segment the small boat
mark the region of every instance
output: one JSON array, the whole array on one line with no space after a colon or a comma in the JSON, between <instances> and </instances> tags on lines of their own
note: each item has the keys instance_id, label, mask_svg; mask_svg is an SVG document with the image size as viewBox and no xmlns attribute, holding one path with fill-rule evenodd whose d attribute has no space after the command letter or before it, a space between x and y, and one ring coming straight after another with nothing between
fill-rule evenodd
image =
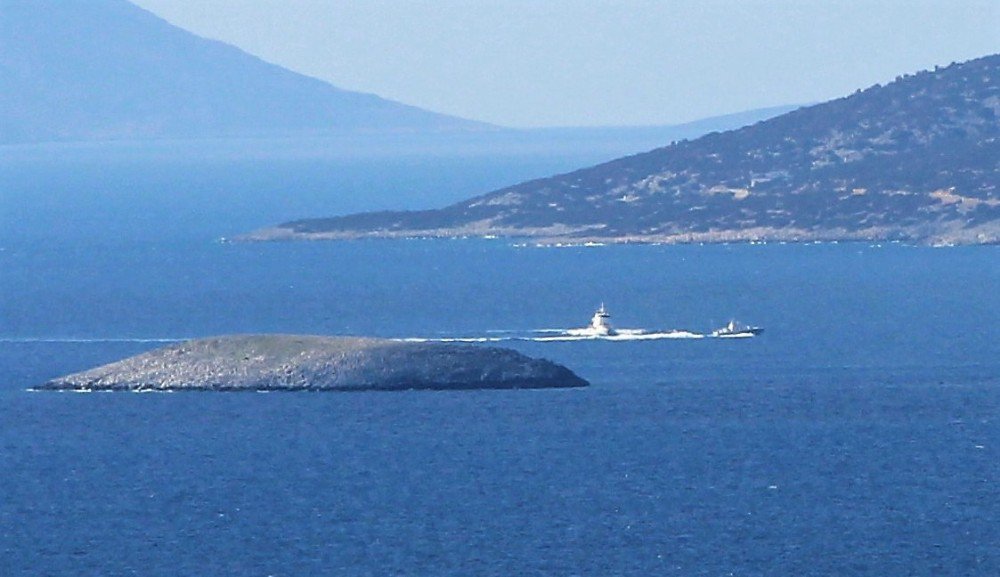
<instances>
[{"instance_id":1,"label":"small boat","mask_svg":"<svg viewBox=\"0 0 1000 577\"><path fill-rule=\"evenodd\" d=\"M763 332L763 328L748 325L732 319L726 326L712 331L711 335L714 337L728 338L739 337L750 337L755 336Z\"/></svg>"},{"instance_id":2,"label":"small boat","mask_svg":"<svg viewBox=\"0 0 1000 577\"><path fill-rule=\"evenodd\" d=\"M611 316L602 303L593 316L589 326L585 330L592 334L600 336L613 336L618 333L611 325L609 320Z\"/></svg>"}]
</instances>

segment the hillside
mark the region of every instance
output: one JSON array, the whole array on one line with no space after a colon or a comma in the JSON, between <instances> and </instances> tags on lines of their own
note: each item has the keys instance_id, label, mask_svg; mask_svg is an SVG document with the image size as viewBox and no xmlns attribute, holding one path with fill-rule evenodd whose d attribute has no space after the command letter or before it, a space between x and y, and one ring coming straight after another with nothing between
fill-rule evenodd
<instances>
[{"instance_id":1,"label":"hillside","mask_svg":"<svg viewBox=\"0 0 1000 577\"><path fill-rule=\"evenodd\" d=\"M562 175L522 183L438 210L372 213L290 222L248 236L252 239L336 239L341 238L488 235L531 237L547 242L712 242L746 240L890 239L932 243L983 243L1000 241L1000 54L898 78L885 86L876 85L843 98L804 108L737 130L713 134Z\"/></svg>"},{"instance_id":2,"label":"hillside","mask_svg":"<svg viewBox=\"0 0 1000 577\"><path fill-rule=\"evenodd\" d=\"M51 141L195 137L311 135L348 131L426 131L482 129L488 126L434 113L362 93L347 91L265 62L231 46L195 36L124 0L0 0L0 143Z\"/></svg>"}]
</instances>

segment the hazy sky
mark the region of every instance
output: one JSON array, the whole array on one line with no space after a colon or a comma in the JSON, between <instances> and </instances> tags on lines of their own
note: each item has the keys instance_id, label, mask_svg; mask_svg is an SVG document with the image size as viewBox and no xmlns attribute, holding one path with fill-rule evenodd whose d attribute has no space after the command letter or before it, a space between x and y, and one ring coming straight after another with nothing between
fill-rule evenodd
<instances>
[{"instance_id":1,"label":"hazy sky","mask_svg":"<svg viewBox=\"0 0 1000 577\"><path fill-rule=\"evenodd\" d=\"M1000 52L1000 0L537 0L477 1L433 0L133 0L137 4L194 33L234 44L264 59L349 89L362 91L441 112L511 126L623 125L666 124L772 105L814 102L836 97L904 73Z\"/></svg>"}]
</instances>

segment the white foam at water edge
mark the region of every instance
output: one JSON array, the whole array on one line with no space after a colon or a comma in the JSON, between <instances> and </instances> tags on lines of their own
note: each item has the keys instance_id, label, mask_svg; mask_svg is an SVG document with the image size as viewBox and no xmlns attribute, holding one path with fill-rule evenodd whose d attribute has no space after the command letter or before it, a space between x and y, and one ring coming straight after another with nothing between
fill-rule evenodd
<instances>
[{"instance_id":1,"label":"white foam at water edge","mask_svg":"<svg viewBox=\"0 0 1000 577\"><path fill-rule=\"evenodd\" d=\"M620 333L612 335L583 334L579 333L573 334L568 332L567 334L547 337L539 337L528 339L532 341L539 342L573 341L596 340L621 342L622 341L640 341L674 339L703 339L705 335L683 331L649 332L637 332Z\"/></svg>"}]
</instances>

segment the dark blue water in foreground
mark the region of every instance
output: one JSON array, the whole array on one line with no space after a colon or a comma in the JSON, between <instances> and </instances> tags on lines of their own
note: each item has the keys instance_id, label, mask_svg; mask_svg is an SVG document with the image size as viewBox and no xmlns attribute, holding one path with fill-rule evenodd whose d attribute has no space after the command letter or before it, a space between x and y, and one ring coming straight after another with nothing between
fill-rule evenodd
<instances>
[{"instance_id":1,"label":"dark blue water in foreground","mask_svg":"<svg viewBox=\"0 0 1000 577\"><path fill-rule=\"evenodd\" d=\"M84 201L73 220L52 222L53 235L4 236L0 262L0 575L985 575L1000 575L1000 251L995 247L939 249L865 245L517 248L504 241L436 241L242 245L213 243L212 224L222 204L177 222L140 195L105 221ZM745 340L694 339L627 342L504 342L507 346L565 363L594 384L585 390L323 394L71 394L25 392L34 383L159 346L149 341L236 332L359 334L399 337L496 336L583 325L602 300L622 327L707 331L733 317L767 327L762 337ZM18 214L69 214L60 199L16 194L5 207L7 228L29 227ZM120 166L105 177L81 174L95 191L136 173ZM255 227L254 197L236 215ZM6 172L25 191L31 172ZM214 183L203 170L181 178ZM446 180L447 164L425 176ZM499 178L501 171L462 180ZM400 166L379 164L386 175Z\"/></svg>"}]
</instances>

